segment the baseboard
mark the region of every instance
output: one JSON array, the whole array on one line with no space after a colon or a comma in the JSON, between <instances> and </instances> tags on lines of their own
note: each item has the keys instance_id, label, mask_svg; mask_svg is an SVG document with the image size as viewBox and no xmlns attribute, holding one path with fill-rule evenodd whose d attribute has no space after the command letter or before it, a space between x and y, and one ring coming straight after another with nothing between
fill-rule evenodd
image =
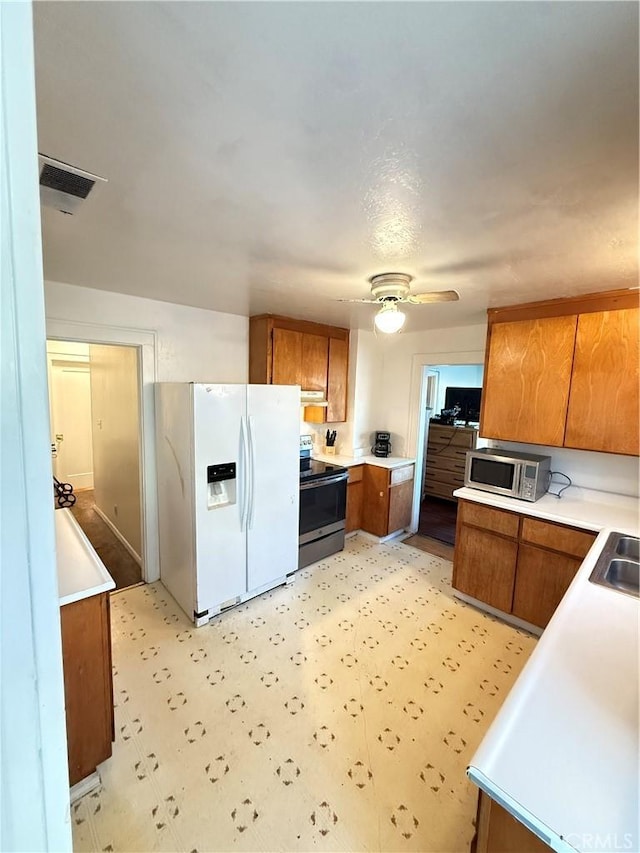
<instances>
[{"instance_id":1,"label":"baseboard","mask_svg":"<svg viewBox=\"0 0 640 853\"><path fill-rule=\"evenodd\" d=\"M70 804L72 805L79 799L94 790L101 785L101 779L97 770L74 785L70 789Z\"/></svg>"},{"instance_id":2,"label":"baseboard","mask_svg":"<svg viewBox=\"0 0 640 853\"><path fill-rule=\"evenodd\" d=\"M93 508L98 515L103 520L118 539L142 569L142 561L141 557L130 544L113 523L99 507L95 503Z\"/></svg>"},{"instance_id":3,"label":"baseboard","mask_svg":"<svg viewBox=\"0 0 640 853\"><path fill-rule=\"evenodd\" d=\"M394 532L383 537L379 537L361 529L354 532L368 540L376 543L377 544L384 544L393 541L401 541L409 536L414 535L410 532L408 532L404 529L401 529Z\"/></svg>"},{"instance_id":4,"label":"baseboard","mask_svg":"<svg viewBox=\"0 0 640 853\"><path fill-rule=\"evenodd\" d=\"M513 615L509 614L457 590L453 587L452 591L454 597L462 601L488 613L516 627L524 630L538 637L542 635L543 629Z\"/></svg>"}]
</instances>

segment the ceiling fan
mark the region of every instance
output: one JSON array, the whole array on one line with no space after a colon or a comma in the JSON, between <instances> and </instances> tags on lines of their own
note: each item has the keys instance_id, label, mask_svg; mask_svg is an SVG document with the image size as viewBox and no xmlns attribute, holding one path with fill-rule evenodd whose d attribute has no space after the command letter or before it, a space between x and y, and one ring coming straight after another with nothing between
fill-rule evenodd
<instances>
[{"instance_id":1,"label":"ceiling fan","mask_svg":"<svg viewBox=\"0 0 640 853\"><path fill-rule=\"evenodd\" d=\"M405 321L405 314L397 308L399 303L420 304L455 301L459 300L459 294L454 290L434 291L411 294L410 289L410 284L413 279L412 275L401 273L386 273L373 276L369 280L371 287L371 297L359 299L342 299L338 301L378 304L381 306L374 319L376 327L382 332L393 333L401 329Z\"/></svg>"}]
</instances>

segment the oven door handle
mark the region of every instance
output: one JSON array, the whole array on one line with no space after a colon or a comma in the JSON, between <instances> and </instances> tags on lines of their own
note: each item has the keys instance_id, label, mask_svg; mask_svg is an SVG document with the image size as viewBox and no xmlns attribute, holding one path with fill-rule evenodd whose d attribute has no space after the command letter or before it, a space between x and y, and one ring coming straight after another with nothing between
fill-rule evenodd
<instances>
[{"instance_id":1,"label":"oven door handle","mask_svg":"<svg viewBox=\"0 0 640 853\"><path fill-rule=\"evenodd\" d=\"M302 483L299 489L304 490L320 486L328 485L334 483L348 480L348 474L342 474L336 475L326 478L318 479L308 482Z\"/></svg>"}]
</instances>

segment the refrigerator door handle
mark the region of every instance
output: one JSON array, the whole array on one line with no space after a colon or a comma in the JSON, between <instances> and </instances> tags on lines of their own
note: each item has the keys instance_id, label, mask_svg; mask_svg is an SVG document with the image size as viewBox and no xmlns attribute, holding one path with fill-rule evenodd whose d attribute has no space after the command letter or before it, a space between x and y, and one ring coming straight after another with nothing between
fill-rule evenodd
<instances>
[{"instance_id":1,"label":"refrigerator door handle","mask_svg":"<svg viewBox=\"0 0 640 853\"><path fill-rule=\"evenodd\" d=\"M254 507L255 467L255 444L253 434L253 417L249 415L247 419L248 425L249 463L249 507L248 514L247 529L251 529L253 525L254 513Z\"/></svg>"},{"instance_id":2,"label":"refrigerator door handle","mask_svg":"<svg viewBox=\"0 0 640 853\"><path fill-rule=\"evenodd\" d=\"M249 460L248 456L247 435L245 427L245 419L241 416L240 427L241 448L242 460L242 475L240 479L242 492L241 491L240 510L240 526L241 532L245 532L247 519L249 490L248 487L249 474L248 469Z\"/></svg>"}]
</instances>

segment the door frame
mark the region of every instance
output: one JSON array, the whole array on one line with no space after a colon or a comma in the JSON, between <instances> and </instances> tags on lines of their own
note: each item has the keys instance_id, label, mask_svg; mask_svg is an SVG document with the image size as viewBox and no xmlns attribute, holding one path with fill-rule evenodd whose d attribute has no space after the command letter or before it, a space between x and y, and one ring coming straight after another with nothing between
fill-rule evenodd
<instances>
[{"instance_id":1,"label":"door frame","mask_svg":"<svg viewBox=\"0 0 640 853\"><path fill-rule=\"evenodd\" d=\"M155 451L155 418L154 385L157 373L156 357L157 349L156 333L151 331L46 318L47 339L98 344L133 346L139 350L138 367L138 380L140 407L139 440L140 446L140 479L142 542L142 578L147 584L160 578L156 464Z\"/></svg>"},{"instance_id":2,"label":"door frame","mask_svg":"<svg viewBox=\"0 0 640 853\"><path fill-rule=\"evenodd\" d=\"M410 394L410 408L408 428L407 451L409 456L415 457L413 509L410 530L414 533L418 531L421 500L422 477L415 475L422 470L424 463L424 440L426 424L426 412L425 408L427 387L427 373L425 368L437 369L440 365L485 365L485 352L478 350L462 352L443 352L414 354L412 358Z\"/></svg>"}]
</instances>

